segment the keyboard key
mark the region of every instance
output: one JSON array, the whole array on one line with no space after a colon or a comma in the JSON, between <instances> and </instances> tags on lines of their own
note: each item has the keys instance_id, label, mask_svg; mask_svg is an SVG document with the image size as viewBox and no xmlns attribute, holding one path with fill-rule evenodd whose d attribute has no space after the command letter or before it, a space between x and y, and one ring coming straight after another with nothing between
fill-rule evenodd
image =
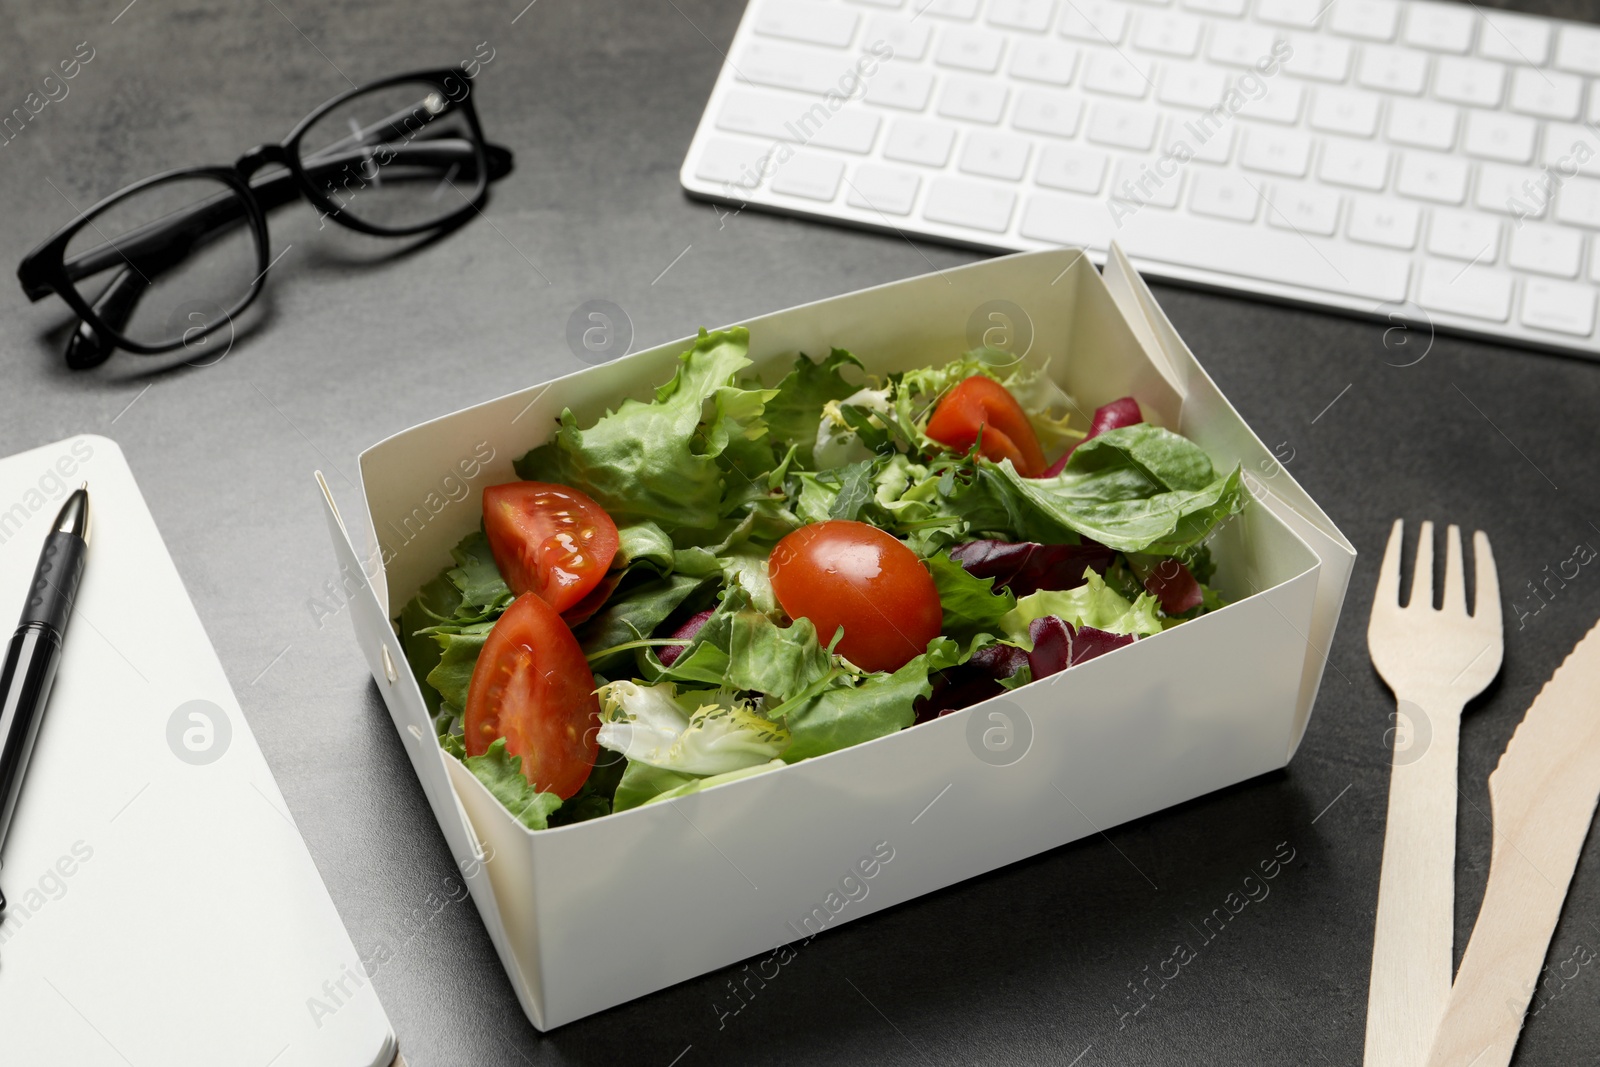
<instances>
[{"instance_id":1,"label":"keyboard key","mask_svg":"<svg viewBox=\"0 0 1600 1067\"><path fill-rule=\"evenodd\" d=\"M1054 20L1055 0L990 0L986 17L988 23L997 27L1035 32L1046 32Z\"/></svg>"},{"instance_id":2,"label":"keyboard key","mask_svg":"<svg viewBox=\"0 0 1600 1067\"><path fill-rule=\"evenodd\" d=\"M1270 208L1267 213L1267 221L1270 225L1303 233L1330 236L1335 233L1341 198L1338 193L1319 186L1288 182L1274 182L1268 192Z\"/></svg>"},{"instance_id":3,"label":"keyboard key","mask_svg":"<svg viewBox=\"0 0 1600 1067\"><path fill-rule=\"evenodd\" d=\"M1225 164L1231 156L1236 126L1230 123L1220 125L1202 115L1187 117L1175 115L1168 120L1165 140L1162 145L1163 151L1180 159L1188 158L1208 163Z\"/></svg>"},{"instance_id":4,"label":"keyboard key","mask_svg":"<svg viewBox=\"0 0 1600 1067\"><path fill-rule=\"evenodd\" d=\"M1304 34L1290 34L1288 39L1293 51L1291 56L1283 62L1283 71L1298 77L1337 83L1347 80L1352 61L1353 49L1347 42L1334 38Z\"/></svg>"},{"instance_id":5,"label":"keyboard key","mask_svg":"<svg viewBox=\"0 0 1600 1067\"><path fill-rule=\"evenodd\" d=\"M1323 180L1335 184L1376 191L1383 189L1387 182L1390 154L1390 150L1385 147L1338 138L1328 138L1323 142L1319 173Z\"/></svg>"},{"instance_id":6,"label":"keyboard key","mask_svg":"<svg viewBox=\"0 0 1600 1067\"><path fill-rule=\"evenodd\" d=\"M966 173L1016 182L1022 178L1031 152L1031 141L1025 138L984 131L975 131L967 135L958 168Z\"/></svg>"},{"instance_id":7,"label":"keyboard key","mask_svg":"<svg viewBox=\"0 0 1600 1067\"><path fill-rule=\"evenodd\" d=\"M1547 190L1537 199L1527 190L1539 188L1546 178L1543 172L1529 169L1486 163L1480 166L1475 199L1476 206L1483 210L1515 216L1521 218L1542 218L1549 195Z\"/></svg>"},{"instance_id":8,"label":"keyboard key","mask_svg":"<svg viewBox=\"0 0 1600 1067\"><path fill-rule=\"evenodd\" d=\"M757 34L813 44L843 48L850 44L859 21L858 13L835 5L804 0L762 0L754 27Z\"/></svg>"},{"instance_id":9,"label":"keyboard key","mask_svg":"<svg viewBox=\"0 0 1600 1067\"><path fill-rule=\"evenodd\" d=\"M1381 101L1379 95L1355 90L1323 89L1316 92L1309 123L1316 129L1359 137L1372 137L1377 131Z\"/></svg>"},{"instance_id":10,"label":"keyboard key","mask_svg":"<svg viewBox=\"0 0 1600 1067\"><path fill-rule=\"evenodd\" d=\"M1454 259L1492 264L1498 257L1500 226L1499 220L1475 213L1439 207L1433 211L1427 247L1429 252Z\"/></svg>"},{"instance_id":11,"label":"keyboard key","mask_svg":"<svg viewBox=\"0 0 1600 1067\"><path fill-rule=\"evenodd\" d=\"M1594 330L1596 290L1589 286L1536 278L1525 282L1520 318L1523 324L1532 327L1587 338Z\"/></svg>"},{"instance_id":12,"label":"keyboard key","mask_svg":"<svg viewBox=\"0 0 1600 1067\"><path fill-rule=\"evenodd\" d=\"M1305 92L1301 84L1283 79L1276 79L1266 82L1266 92L1258 98L1247 100L1239 113L1242 117L1293 126L1298 121L1302 107Z\"/></svg>"},{"instance_id":13,"label":"keyboard key","mask_svg":"<svg viewBox=\"0 0 1600 1067\"><path fill-rule=\"evenodd\" d=\"M1475 12L1466 5L1436 2L1432 0L1414 0L1406 5L1407 15L1403 39L1406 43L1433 51L1466 54L1471 47L1475 25Z\"/></svg>"},{"instance_id":14,"label":"keyboard key","mask_svg":"<svg viewBox=\"0 0 1600 1067\"><path fill-rule=\"evenodd\" d=\"M725 98L717 119L718 128L728 131L863 154L871 150L880 122L879 117L854 107L831 113L823 103L772 94L733 90Z\"/></svg>"},{"instance_id":15,"label":"keyboard key","mask_svg":"<svg viewBox=\"0 0 1600 1067\"><path fill-rule=\"evenodd\" d=\"M1462 268L1461 264L1439 261L1428 261L1423 267L1417 302L1427 310L1444 312L1496 322L1505 322L1509 317L1512 292L1512 275L1476 264Z\"/></svg>"},{"instance_id":16,"label":"keyboard key","mask_svg":"<svg viewBox=\"0 0 1600 1067\"><path fill-rule=\"evenodd\" d=\"M853 61L845 56L813 49L803 49L777 45L750 44L740 54L734 68L736 77L745 82L821 95L842 92L841 83L847 86L858 77Z\"/></svg>"},{"instance_id":17,"label":"keyboard key","mask_svg":"<svg viewBox=\"0 0 1600 1067\"><path fill-rule=\"evenodd\" d=\"M1464 200L1471 169L1469 162L1457 156L1417 151L1403 153L1396 185L1397 191L1403 196L1457 206Z\"/></svg>"},{"instance_id":18,"label":"keyboard key","mask_svg":"<svg viewBox=\"0 0 1600 1067\"><path fill-rule=\"evenodd\" d=\"M1573 124L1547 123L1539 162L1566 175L1577 173L1600 177L1600 137L1589 127Z\"/></svg>"},{"instance_id":19,"label":"keyboard key","mask_svg":"<svg viewBox=\"0 0 1600 1067\"><path fill-rule=\"evenodd\" d=\"M1581 264L1583 240L1581 232L1549 225L1531 224L1513 228L1508 253L1508 265L1517 269L1562 278L1576 278Z\"/></svg>"},{"instance_id":20,"label":"keyboard key","mask_svg":"<svg viewBox=\"0 0 1600 1067\"><path fill-rule=\"evenodd\" d=\"M1335 34L1376 42L1387 42L1393 40L1398 23L1399 5L1391 0L1340 0L1331 6L1328 28Z\"/></svg>"},{"instance_id":21,"label":"keyboard key","mask_svg":"<svg viewBox=\"0 0 1600 1067\"><path fill-rule=\"evenodd\" d=\"M1196 173L1192 182L1189 203L1190 210L1196 214L1244 222L1253 222L1257 214L1261 197L1257 187L1237 173L1207 170Z\"/></svg>"},{"instance_id":22,"label":"keyboard key","mask_svg":"<svg viewBox=\"0 0 1600 1067\"><path fill-rule=\"evenodd\" d=\"M1496 107L1502 98L1505 73L1505 65L1488 60L1443 56L1435 61L1434 95L1442 100L1488 108Z\"/></svg>"},{"instance_id":23,"label":"keyboard key","mask_svg":"<svg viewBox=\"0 0 1600 1067\"><path fill-rule=\"evenodd\" d=\"M912 9L915 16L925 14L946 18L969 21L975 18L979 5L979 0L912 0Z\"/></svg>"},{"instance_id":24,"label":"keyboard key","mask_svg":"<svg viewBox=\"0 0 1600 1067\"><path fill-rule=\"evenodd\" d=\"M1154 144L1161 113L1149 108L1130 107L1111 103L1096 104L1091 115L1086 134L1088 141L1108 146L1143 151L1149 151Z\"/></svg>"},{"instance_id":25,"label":"keyboard key","mask_svg":"<svg viewBox=\"0 0 1600 1067\"><path fill-rule=\"evenodd\" d=\"M1514 71L1509 105L1513 110L1540 117L1565 120L1577 119L1581 111L1584 81L1580 77L1553 71L1545 71L1522 67Z\"/></svg>"},{"instance_id":26,"label":"keyboard key","mask_svg":"<svg viewBox=\"0 0 1600 1067\"><path fill-rule=\"evenodd\" d=\"M931 73L903 64L889 64L881 68L875 76L868 81L865 100L872 104L917 112L925 109L931 96L935 80Z\"/></svg>"},{"instance_id":27,"label":"keyboard key","mask_svg":"<svg viewBox=\"0 0 1600 1067\"><path fill-rule=\"evenodd\" d=\"M1402 201L1385 198L1358 196L1352 198L1346 231L1351 240L1408 251L1416 246L1420 222L1420 211L1416 206Z\"/></svg>"},{"instance_id":28,"label":"keyboard key","mask_svg":"<svg viewBox=\"0 0 1600 1067\"><path fill-rule=\"evenodd\" d=\"M1397 99L1390 102L1387 135L1390 140L1406 145L1447 151L1455 143L1459 109L1454 106L1419 100Z\"/></svg>"},{"instance_id":29,"label":"keyboard key","mask_svg":"<svg viewBox=\"0 0 1600 1067\"><path fill-rule=\"evenodd\" d=\"M737 185L747 192L758 187L770 162L771 145L717 138L708 140L696 163L695 176L703 181L714 182L727 186Z\"/></svg>"},{"instance_id":30,"label":"keyboard key","mask_svg":"<svg viewBox=\"0 0 1600 1067\"><path fill-rule=\"evenodd\" d=\"M1012 126L1020 130L1066 138L1076 135L1083 108L1083 101L1078 97L1065 93L1031 89L1020 92L1012 119Z\"/></svg>"},{"instance_id":31,"label":"keyboard key","mask_svg":"<svg viewBox=\"0 0 1600 1067\"><path fill-rule=\"evenodd\" d=\"M1179 107L1208 109L1221 103L1227 90L1228 80L1223 72L1213 67L1183 63L1163 64L1157 99L1162 103Z\"/></svg>"},{"instance_id":32,"label":"keyboard key","mask_svg":"<svg viewBox=\"0 0 1600 1067\"><path fill-rule=\"evenodd\" d=\"M966 77L952 76L947 79L939 98L938 113L943 116L993 125L998 122L1005 108L1008 92L1005 85Z\"/></svg>"},{"instance_id":33,"label":"keyboard key","mask_svg":"<svg viewBox=\"0 0 1600 1067\"><path fill-rule=\"evenodd\" d=\"M1412 95L1420 95L1426 83L1429 57L1415 51L1387 46L1368 46L1363 52L1358 77L1360 84L1369 88Z\"/></svg>"},{"instance_id":34,"label":"keyboard key","mask_svg":"<svg viewBox=\"0 0 1600 1067\"><path fill-rule=\"evenodd\" d=\"M967 227L993 233L1003 233L1008 229L1017 197L1011 190L991 184L984 184L941 176L932 180L922 215L931 221Z\"/></svg>"},{"instance_id":35,"label":"keyboard key","mask_svg":"<svg viewBox=\"0 0 1600 1067\"><path fill-rule=\"evenodd\" d=\"M1193 57L1198 49L1203 23L1199 19L1179 14L1163 12L1141 16L1133 40L1134 48L1182 58Z\"/></svg>"},{"instance_id":36,"label":"keyboard key","mask_svg":"<svg viewBox=\"0 0 1600 1067\"><path fill-rule=\"evenodd\" d=\"M1581 74L1594 75L1600 74L1600 29L1574 25L1563 25L1558 29L1555 65L1560 69Z\"/></svg>"},{"instance_id":37,"label":"keyboard key","mask_svg":"<svg viewBox=\"0 0 1600 1067\"><path fill-rule=\"evenodd\" d=\"M1250 25L1216 24L1213 29L1208 55L1214 62L1232 66L1253 68L1258 61L1270 58L1276 35L1268 28Z\"/></svg>"},{"instance_id":38,"label":"keyboard key","mask_svg":"<svg viewBox=\"0 0 1600 1067\"><path fill-rule=\"evenodd\" d=\"M857 167L847 182L847 201L852 207L864 208L882 214L901 216L909 214L920 184L920 177L915 173L881 166L864 164Z\"/></svg>"},{"instance_id":39,"label":"keyboard key","mask_svg":"<svg viewBox=\"0 0 1600 1067\"><path fill-rule=\"evenodd\" d=\"M954 131L946 125L918 120L902 119L895 122L886 141L883 154L886 159L942 168L948 160L954 139Z\"/></svg>"},{"instance_id":40,"label":"keyboard key","mask_svg":"<svg viewBox=\"0 0 1600 1067\"><path fill-rule=\"evenodd\" d=\"M1152 65L1147 61L1128 56L1119 50L1096 49L1090 51L1086 62L1083 85L1087 90L1141 100L1152 88Z\"/></svg>"},{"instance_id":41,"label":"keyboard key","mask_svg":"<svg viewBox=\"0 0 1600 1067\"><path fill-rule=\"evenodd\" d=\"M783 163L771 182L773 192L826 202L834 200L843 174L843 163L839 160L800 152Z\"/></svg>"},{"instance_id":42,"label":"keyboard key","mask_svg":"<svg viewBox=\"0 0 1600 1067\"><path fill-rule=\"evenodd\" d=\"M1379 302L1405 300L1411 265L1409 255L1271 228L1253 227L1171 213L1139 211L1124 220L1116 238L1131 256L1187 267L1212 270L1269 283L1298 286Z\"/></svg>"},{"instance_id":43,"label":"keyboard key","mask_svg":"<svg viewBox=\"0 0 1600 1067\"><path fill-rule=\"evenodd\" d=\"M1100 44L1120 44L1125 32L1129 13L1125 6L1112 0L1074 0L1063 6L1059 31L1062 35Z\"/></svg>"},{"instance_id":44,"label":"keyboard key","mask_svg":"<svg viewBox=\"0 0 1600 1067\"><path fill-rule=\"evenodd\" d=\"M1534 120L1512 115L1473 110L1468 112L1462 148L1469 154L1484 158L1516 163L1528 163L1532 158L1534 141L1538 132L1538 125Z\"/></svg>"},{"instance_id":45,"label":"keyboard key","mask_svg":"<svg viewBox=\"0 0 1600 1067\"><path fill-rule=\"evenodd\" d=\"M1565 181L1558 190L1555 212L1557 221L1586 227L1592 229L1600 229L1600 181L1584 178L1573 178Z\"/></svg>"},{"instance_id":46,"label":"keyboard key","mask_svg":"<svg viewBox=\"0 0 1600 1067\"><path fill-rule=\"evenodd\" d=\"M883 42L892 47L894 59L912 62L921 60L926 53L932 30L931 22L913 21L902 16L877 15L873 17L863 38L864 43Z\"/></svg>"},{"instance_id":47,"label":"keyboard key","mask_svg":"<svg viewBox=\"0 0 1600 1067\"><path fill-rule=\"evenodd\" d=\"M887 8L899 8L903 4L904 0L852 0L852 2L859 4L864 4L876 7Z\"/></svg>"},{"instance_id":48,"label":"keyboard key","mask_svg":"<svg viewBox=\"0 0 1600 1067\"><path fill-rule=\"evenodd\" d=\"M1479 10L1485 24L1479 36L1478 52L1485 57L1511 63L1538 66L1544 65L1549 54L1550 24L1544 20L1507 12L1491 10Z\"/></svg>"},{"instance_id":49,"label":"keyboard key","mask_svg":"<svg viewBox=\"0 0 1600 1067\"><path fill-rule=\"evenodd\" d=\"M1077 64L1078 50L1073 46L1051 42L1022 39L1015 43L1008 71L1012 77L1051 85L1064 86L1071 82Z\"/></svg>"},{"instance_id":50,"label":"keyboard key","mask_svg":"<svg viewBox=\"0 0 1600 1067\"><path fill-rule=\"evenodd\" d=\"M1106 250L1118 231L1105 202L1098 199L1037 192L1028 199L1019 228L1021 235L1027 239L1055 244ZM1120 212L1126 208L1119 204L1116 209Z\"/></svg>"},{"instance_id":51,"label":"keyboard key","mask_svg":"<svg viewBox=\"0 0 1600 1067\"><path fill-rule=\"evenodd\" d=\"M1162 159L1172 174L1163 174L1157 166L1158 160L1124 157L1117 162L1113 172L1110 194L1114 199L1125 201L1142 207L1151 206L1170 209L1176 207L1182 187L1184 175L1181 167L1173 166L1173 161Z\"/></svg>"},{"instance_id":52,"label":"keyboard key","mask_svg":"<svg viewBox=\"0 0 1600 1067\"><path fill-rule=\"evenodd\" d=\"M1043 148L1034 176L1035 184L1049 188L1092 195L1100 192L1108 162L1108 155L1094 150L1073 146L1048 145Z\"/></svg>"},{"instance_id":53,"label":"keyboard key","mask_svg":"<svg viewBox=\"0 0 1600 1067\"><path fill-rule=\"evenodd\" d=\"M1244 145L1240 160L1241 164L1248 169L1295 178L1304 177L1307 172L1312 142L1309 137L1293 131L1277 131L1256 127L1244 132Z\"/></svg>"},{"instance_id":54,"label":"keyboard key","mask_svg":"<svg viewBox=\"0 0 1600 1067\"><path fill-rule=\"evenodd\" d=\"M998 70L1006 38L1000 34L975 28L952 28L943 32L934 60L938 65L989 74Z\"/></svg>"},{"instance_id":55,"label":"keyboard key","mask_svg":"<svg viewBox=\"0 0 1600 1067\"><path fill-rule=\"evenodd\" d=\"M1243 15L1247 6L1247 0L1183 0L1183 5L1186 9L1206 14L1212 14L1230 17L1237 17Z\"/></svg>"},{"instance_id":56,"label":"keyboard key","mask_svg":"<svg viewBox=\"0 0 1600 1067\"><path fill-rule=\"evenodd\" d=\"M1256 18L1261 22L1295 28L1314 28L1319 18L1328 6L1324 0L1256 0Z\"/></svg>"}]
</instances>

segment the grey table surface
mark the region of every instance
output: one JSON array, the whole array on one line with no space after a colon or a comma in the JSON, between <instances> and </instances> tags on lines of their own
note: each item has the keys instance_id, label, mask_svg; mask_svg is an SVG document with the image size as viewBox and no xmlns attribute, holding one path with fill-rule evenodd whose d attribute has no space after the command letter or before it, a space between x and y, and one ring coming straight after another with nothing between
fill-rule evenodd
<instances>
[{"instance_id":1,"label":"grey table surface","mask_svg":"<svg viewBox=\"0 0 1600 1067\"><path fill-rule=\"evenodd\" d=\"M1350 1064L1359 1062L1388 776L1389 695L1368 664L1363 635L1382 543L1393 518L1451 520L1492 536L1508 608L1504 673L1463 721L1456 952L1463 948L1482 895L1491 838L1485 779L1534 693L1600 612L1600 572L1588 565L1544 604L1528 588L1582 545L1600 545L1600 365L1439 336L1421 363L1397 368L1379 325L1159 285L1157 296L1222 388L1361 551L1309 734L1290 767L879 914L822 936L736 1016L718 1021L729 973L713 973L542 1036L526 1022L473 907L431 909L455 870L341 613L326 591L336 576L311 472L323 468L346 512L356 512L354 456L365 446L414 423L578 367L563 338L568 314L586 299L608 298L628 311L640 346L780 308L977 259L972 252L746 212L728 220L682 194L676 174L743 6L742 0L474 0L468 3L109 1L6 6L0 49L0 112L21 105L51 67L88 41L94 58L0 153L0 245L14 260L85 204L141 176L182 164L230 161L252 144L280 139L303 114L353 81L490 54L477 94L487 132L517 152L517 166L470 225L422 249L323 229L303 204L275 216L272 282L220 363L162 369L123 353L93 372L71 373L59 361L65 311L0 285L0 454L92 431L123 447L353 941L364 956L387 949L374 979L410 1064L809 1063ZM1551 972L1516 1056L1523 1066L1600 1062L1600 965L1575 963L1600 948L1600 856L1591 837L1550 950ZM1153 997L1133 993L1178 941L1284 841L1295 857L1261 899ZM1595 19L1595 5L1572 0L1525 9Z\"/></svg>"}]
</instances>

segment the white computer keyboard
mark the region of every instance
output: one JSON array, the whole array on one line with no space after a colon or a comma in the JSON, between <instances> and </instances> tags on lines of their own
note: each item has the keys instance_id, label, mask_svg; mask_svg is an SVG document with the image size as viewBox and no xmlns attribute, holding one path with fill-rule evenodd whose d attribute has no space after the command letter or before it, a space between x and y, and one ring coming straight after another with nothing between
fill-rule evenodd
<instances>
[{"instance_id":1,"label":"white computer keyboard","mask_svg":"<svg viewBox=\"0 0 1600 1067\"><path fill-rule=\"evenodd\" d=\"M1467 3L1361 0L754 0L743 18L680 174L686 190L703 197L1002 251L1071 244L1103 252L1114 239L1146 272L1183 281L1383 317L1428 320L1440 328L1596 357L1600 242L1600 27L1489 11Z\"/></svg>"}]
</instances>

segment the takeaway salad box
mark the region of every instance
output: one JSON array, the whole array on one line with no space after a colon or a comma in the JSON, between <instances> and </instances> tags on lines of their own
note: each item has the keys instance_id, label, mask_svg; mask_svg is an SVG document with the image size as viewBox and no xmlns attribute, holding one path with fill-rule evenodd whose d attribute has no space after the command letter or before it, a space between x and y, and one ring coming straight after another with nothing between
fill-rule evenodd
<instances>
[{"instance_id":1,"label":"takeaway salad box","mask_svg":"<svg viewBox=\"0 0 1600 1067\"><path fill-rule=\"evenodd\" d=\"M483 769L501 746L463 761L461 714L407 662L417 625L400 619L441 582L463 541L480 528L484 489L519 480L513 464L561 433L592 425L627 399L649 403L687 362L687 351L742 332L678 339L403 430L360 455L367 523L346 523L323 486L338 565L349 581L356 638L527 1017L543 1031L1288 764L1307 726L1356 552L1222 396L1116 247L1100 270L1077 248L1007 256L808 304L737 324L748 331L747 393L707 394L705 431L723 449L722 415L785 377L801 353L820 361L839 348L855 355L869 384L980 350L1009 358L1071 407L1067 434L1082 435L1094 410L1133 396L1147 434L1182 434L1218 472L1236 472L1229 503L1206 527L1206 608L1118 637L1109 653L1014 675L1006 685L975 689L977 701L830 751L795 711L824 690L868 683L843 644L808 653L830 671L772 712L775 696L712 719L774 728L733 738L771 746L756 764L722 775L709 763L657 782L684 747L652 742L662 727L635 702L652 689L633 673L670 678L671 659L727 661L691 628L669 650L658 633L596 663L604 706L600 755L627 754L627 791L591 799L600 818L559 818L561 798L548 791L510 811L506 784ZM993 649L1025 664L1049 637L1021 612L1036 592L991 628L1011 642ZM808 485L823 493L823 511L848 495L848 454L830 470L820 432ZM893 492L943 492L956 482L915 468ZM693 712L697 728L708 709L666 709L668 742ZM857 414L850 424L865 442L880 423ZM987 467L1029 492L1008 460ZM807 619L786 600L792 636ZM931 643L961 658L960 639ZM966 461L991 454L980 436ZM1078 618L1077 641L1099 623ZM764 485L785 485L781 469Z\"/></svg>"}]
</instances>

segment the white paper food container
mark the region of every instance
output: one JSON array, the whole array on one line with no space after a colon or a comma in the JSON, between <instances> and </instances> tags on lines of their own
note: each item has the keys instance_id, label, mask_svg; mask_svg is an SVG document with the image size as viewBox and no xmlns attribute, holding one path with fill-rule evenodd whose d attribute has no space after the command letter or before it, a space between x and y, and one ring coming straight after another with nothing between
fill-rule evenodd
<instances>
[{"instance_id":1,"label":"white paper food container","mask_svg":"<svg viewBox=\"0 0 1600 1067\"><path fill-rule=\"evenodd\" d=\"M1255 500L1212 541L1219 589L1234 603L1217 612L991 701L875 741L678 799L563 828L528 832L455 759L443 753L391 620L416 590L449 563L448 549L479 524L481 488L515 478L511 461L547 438L564 406L586 423L628 395L646 399L692 340L678 340L410 428L361 453L360 468L370 523L366 552L357 552L329 496L328 518L359 641L436 816L528 1017L542 1031L1287 764L1304 733L1354 560L1355 550L1249 429L1196 361L1119 250L1113 249L1103 276L1075 249L997 258L749 320L750 354L770 381L801 351L818 358L834 346L850 349L875 373L938 363L971 348L969 328L995 310L1032 320L1032 349L1085 411L1123 395L1136 395L1148 418L1195 439L1223 469L1242 462Z\"/></svg>"}]
</instances>

